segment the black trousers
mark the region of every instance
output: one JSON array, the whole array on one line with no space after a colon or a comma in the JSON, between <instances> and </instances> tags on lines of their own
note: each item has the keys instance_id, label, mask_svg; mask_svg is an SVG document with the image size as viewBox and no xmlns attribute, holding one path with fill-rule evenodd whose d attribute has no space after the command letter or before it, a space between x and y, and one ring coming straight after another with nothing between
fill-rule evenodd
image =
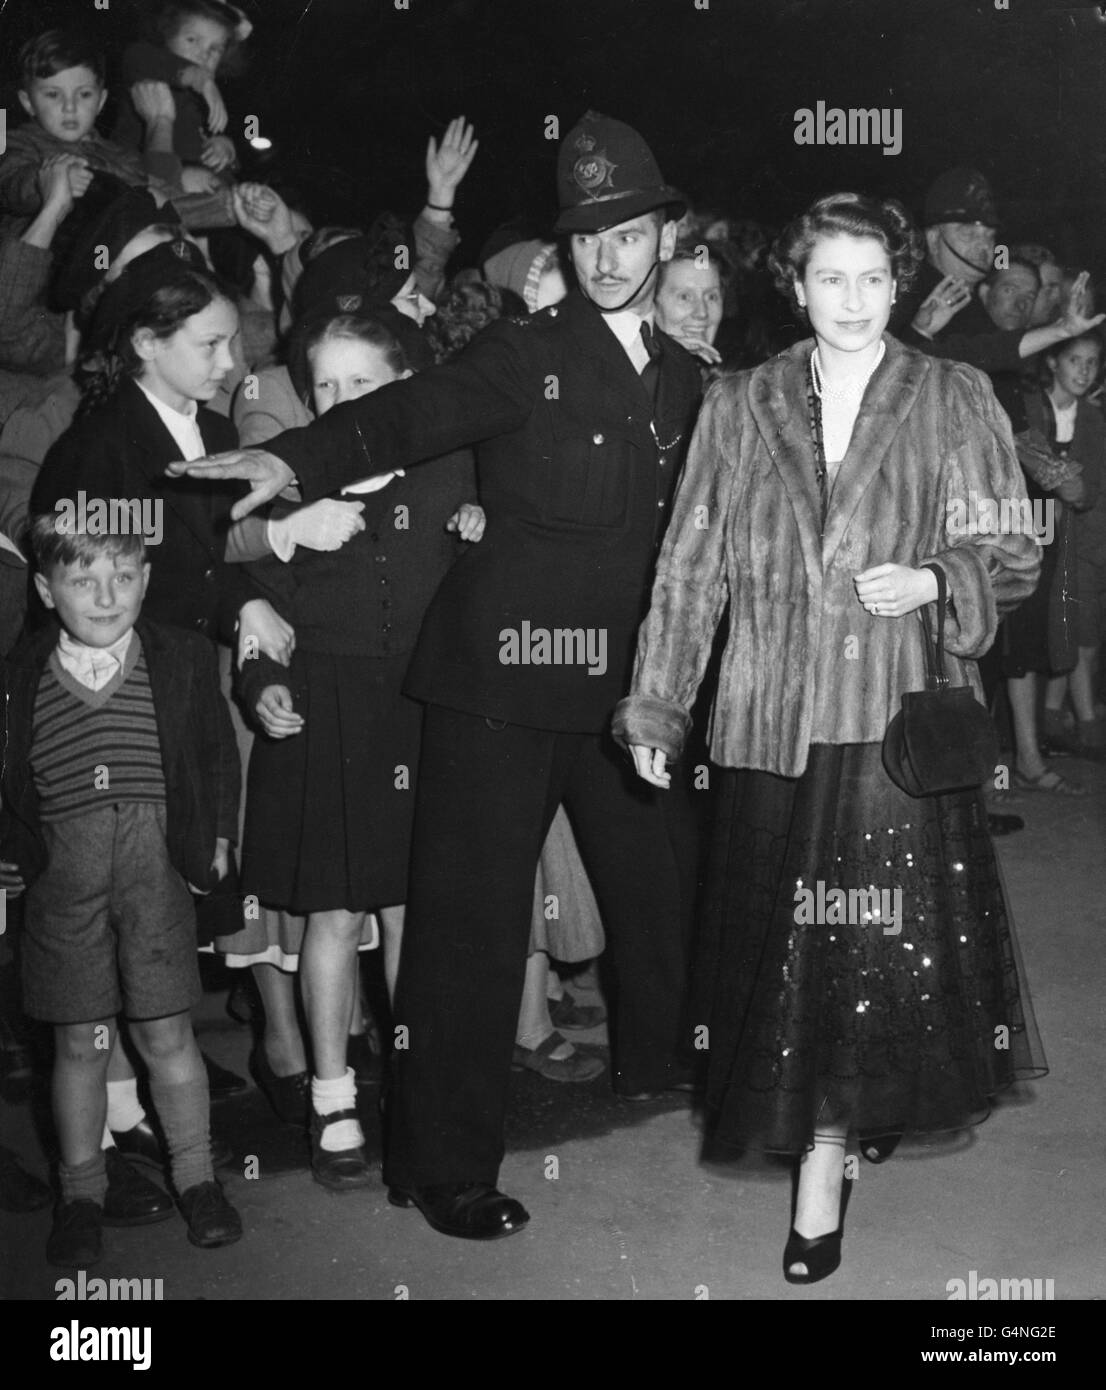
<instances>
[{"instance_id":1,"label":"black trousers","mask_svg":"<svg viewBox=\"0 0 1106 1390\"><path fill-rule=\"evenodd\" d=\"M556 733L496 722L428 705L421 751L406 921L394 1016L399 1031L387 1104L386 1182L403 1186L472 1181L495 1183L504 1150L503 1130L511 1061L528 951L536 864L558 803L566 805L609 937L617 981L611 1023L614 1082L623 1091L653 1089L673 1079L684 992L684 930L690 907L661 793L636 777L629 761L607 735Z\"/></svg>"}]
</instances>

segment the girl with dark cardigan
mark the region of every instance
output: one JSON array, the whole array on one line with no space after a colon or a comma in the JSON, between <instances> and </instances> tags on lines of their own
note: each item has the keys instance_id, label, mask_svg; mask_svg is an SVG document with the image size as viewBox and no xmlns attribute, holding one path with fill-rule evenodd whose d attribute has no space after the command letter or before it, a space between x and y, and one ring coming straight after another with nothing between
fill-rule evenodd
<instances>
[{"instance_id":1,"label":"girl with dark cardigan","mask_svg":"<svg viewBox=\"0 0 1106 1390\"><path fill-rule=\"evenodd\" d=\"M1008 423L979 371L917 354L885 334L892 302L919 260L916 235L899 205L841 193L821 200L783 232L773 254L777 283L808 315L815 336L761 366L717 383L706 396L658 565L651 610L641 630L632 693L616 710L615 728L645 781L667 786L726 601L731 615L711 727L711 757L724 768L692 1019L709 1027L707 1098L712 1139L796 1156L796 1207L783 1261L788 1282L813 1283L838 1267L848 1186L844 1158L850 1130L873 1162L887 1157L901 1133L955 1129L984 1117L997 1090L1045 1069L980 796L976 791L914 800L889 779L880 744L904 692L925 687L919 608L937 597L930 561L945 570L949 591L946 655L951 683L980 687L975 661L993 641L998 616L1031 593L1040 562L1032 534L980 534L956 521L969 496L1023 498L1024 489ZM836 912L826 906L830 889L881 891L880 910Z\"/></svg>"},{"instance_id":2,"label":"girl with dark cardigan","mask_svg":"<svg viewBox=\"0 0 1106 1390\"><path fill-rule=\"evenodd\" d=\"M407 894L407 873L422 710L401 689L425 609L459 549L446 524L464 537L472 532L460 510L476 493L471 455L452 455L405 475L387 475L347 489L363 507L358 531L337 550L297 549L285 559L272 556L247 568L297 634L295 652L287 669L260 655L244 663L239 677L244 703L268 737L256 739L250 758L243 853L243 888L267 906L308 915L298 969L312 1044L312 1175L334 1191L373 1182L355 1109L355 1079L346 1057L358 949L367 912L401 913ZM289 353L293 368L302 355L317 413L411 373L398 339L374 319L332 314L304 325Z\"/></svg>"}]
</instances>

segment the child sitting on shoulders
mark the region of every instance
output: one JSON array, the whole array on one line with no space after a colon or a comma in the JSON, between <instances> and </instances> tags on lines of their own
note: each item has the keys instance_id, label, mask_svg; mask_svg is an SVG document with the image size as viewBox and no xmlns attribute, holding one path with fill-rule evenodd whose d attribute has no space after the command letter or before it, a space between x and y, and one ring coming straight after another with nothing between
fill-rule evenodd
<instances>
[{"instance_id":1,"label":"child sitting on shoulders","mask_svg":"<svg viewBox=\"0 0 1106 1390\"><path fill-rule=\"evenodd\" d=\"M221 188L215 193L185 178L181 161L170 147L174 108L170 92L148 82L134 89L133 98L142 115L133 149L103 137L95 124L107 98L104 55L80 35L52 29L29 41L19 53L19 101L31 120L9 132L6 151L0 161L0 232L19 237L44 205L39 173L46 160L65 154L81 161L71 175L73 195L80 198L97 172L109 173L131 187L148 187L162 201L171 201L187 227L235 226L231 191Z\"/></svg>"},{"instance_id":2,"label":"child sitting on shoulders","mask_svg":"<svg viewBox=\"0 0 1106 1390\"><path fill-rule=\"evenodd\" d=\"M46 1254L53 1265L82 1266L98 1261L107 1180L102 1142L106 1115L105 1072L121 1012L130 1020L130 1034L149 1070L151 1095L168 1142L173 1183L191 1243L204 1248L228 1244L242 1237L241 1219L214 1177L210 1144L208 1080L191 1027L190 1009L200 998L194 905L188 888L208 892L227 874L230 845L236 838L240 766L211 644L201 634L154 623L140 615L150 573L143 533L96 534L91 503L86 526L60 511L35 518L30 535L37 591L59 621L26 641L5 663L6 728L0 821L0 887L27 894L22 943L24 1006L28 1016L54 1025L53 1109L60 1151L60 1196Z\"/></svg>"}]
</instances>

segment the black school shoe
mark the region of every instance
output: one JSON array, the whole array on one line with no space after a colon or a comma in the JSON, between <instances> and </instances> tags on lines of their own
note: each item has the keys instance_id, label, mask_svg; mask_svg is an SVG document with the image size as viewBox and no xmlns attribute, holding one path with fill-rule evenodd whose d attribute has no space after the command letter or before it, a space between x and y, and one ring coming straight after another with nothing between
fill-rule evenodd
<instances>
[{"instance_id":1,"label":"black school shoe","mask_svg":"<svg viewBox=\"0 0 1106 1390\"><path fill-rule=\"evenodd\" d=\"M104 1153L108 1184L102 1210L103 1225L114 1227L126 1227L153 1224L170 1218L173 1213L173 1202L169 1195L141 1173L124 1157L117 1147L113 1146Z\"/></svg>"},{"instance_id":2,"label":"black school shoe","mask_svg":"<svg viewBox=\"0 0 1106 1390\"><path fill-rule=\"evenodd\" d=\"M200 1051L207 1075L210 1097L213 1101L223 1099L246 1090L249 1086L246 1080L218 1064L204 1052Z\"/></svg>"},{"instance_id":3,"label":"black school shoe","mask_svg":"<svg viewBox=\"0 0 1106 1390\"><path fill-rule=\"evenodd\" d=\"M242 1238L243 1230L240 1215L227 1199L219 1182L212 1180L193 1185L180 1195L178 1205L188 1227L188 1240L199 1248L213 1248L233 1243Z\"/></svg>"},{"instance_id":4,"label":"black school shoe","mask_svg":"<svg viewBox=\"0 0 1106 1390\"><path fill-rule=\"evenodd\" d=\"M77 1199L72 1201L59 1203L55 1210L53 1225L46 1246L46 1258L50 1264L62 1267L86 1267L96 1263L102 1258L102 1207L91 1199Z\"/></svg>"}]
</instances>

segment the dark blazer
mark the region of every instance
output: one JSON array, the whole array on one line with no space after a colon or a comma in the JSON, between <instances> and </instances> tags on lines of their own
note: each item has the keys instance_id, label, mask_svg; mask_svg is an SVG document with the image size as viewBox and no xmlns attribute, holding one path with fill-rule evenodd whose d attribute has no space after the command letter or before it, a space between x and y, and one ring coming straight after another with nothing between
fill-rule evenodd
<instances>
[{"instance_id":1,"label":"dark blazer","mask_svg":"<svg viewBox=\"0 0 1106 1390\"><path fill-rule=\"evenodd\" d=\"M641 631L632 694L618 706L614 732L624 742L662 748L671 759L679 755L689 726L690 710L727 600L731 615L711 725L711 755L716 763L796 777L804 773L810 744L879 743L903 693L926 686L919 615L895 619L869 615L856 597L854 575L884 562L916 567L933 560L946 570L950 597L945 642L949 681L982 691L975 662L994 642L998 618L1032 593L1041 569L1040 549L1031 533L993 534L971 528L977 499L1021 501L1026 493L1009 426L985 376L974 368L925 356L886 337L886 356L869 383L821 525L806 394L812 340L798 344L760 367L716 384L704 403L657 570L650 614Z\"/></svg>"},{"instance_id":2,"label":"dark blazer","mask_svg":"<svg viewBox=\"0 0 1106 1390\"><path fill-rule=\"evenodd\" d=\"M172 864L188 881L203 892L216 887L211 865L217 836L237 842L240 763L226 701L221 691L216 657L209 642L201 635L158 624L141 615L135 626L146 657L157 722L167 794L167 843ZM0 858L16 863L28 885L45 869L46 856L30 759L35 701L42 674L59 638L57 621L24 641L3 664L5 708L0 779Z\"/></svg>"},{"instance_id":3,"label":"dark blazer","mask_svg":"<svg viewBox=\"0 0 1106 1390\"><path fill-rule=\"evenodd\" d=\"M292 466L309 501L357 478L439 456L466 445L476 445L481 504L487 513L486 535L451 568L430 605L409 674L407 692L426 701L495 719L551 730L600 731L628 681L636 630L645 612L653 564L700 397L700 378L695 360L664 334L656 335L663 351L656 408L619 342L590 302L574 291L560 304L525 319L502 320L486 329L455 360L331 410L309 427L281 435L264 445ZM606 670L584 664L508 664L511 632L521 634L535 629L580 631L606 643Z\"/></svg>"},{"instance_id":4,"label":"dark blazer","mask_svg":"<svg viewBox=\"0 0 1106 1390\"><path fill-rule=\"evenodd\" d=\"M232 640L236 616L243 603L259 595L241 567L225 564L224 555L230 508L243 489L239 485L165 476L168 464L180 458L180 449L145 395L133 381L126 380L105 404L75 422L47 453L31 495L30 515L53 514L60 499L76 500L81 489L88 496L161 500L163 539L149 550L151 577L143 612L155 621L202 632L212 639ZM223 417L201 406L196 421L205 444L212 454L237 447L235 426Z\"/></svg>"}]
</instances>

